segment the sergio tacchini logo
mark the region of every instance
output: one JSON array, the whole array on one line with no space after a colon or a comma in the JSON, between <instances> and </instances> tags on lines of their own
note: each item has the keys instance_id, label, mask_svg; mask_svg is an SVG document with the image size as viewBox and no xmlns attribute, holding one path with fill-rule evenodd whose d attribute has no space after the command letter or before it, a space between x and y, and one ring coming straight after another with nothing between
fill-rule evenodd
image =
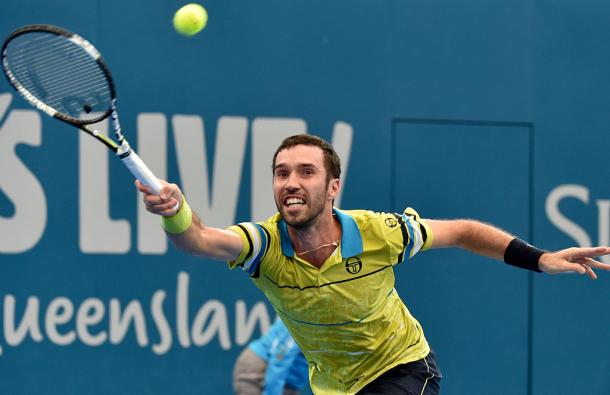
<instances>
[{"instance_id":1,"label":"sergio tacchini logo","mask_svg":"<svg viewBox=\"0 0 610 395\"><path fill-rule=\"evenodd\" d=\"M347 259L345 266L347 272L351 274L356 274L360 272L362 268L362 264L361 260L357 257L351 257Z\"/></svg>"},{"instance_id":2,"label":"sergio tacchini logo","mask_svg":"<svg viewBox=\"0 0 610 395\"><path fill-rule=\"evenodd\" d=\"M392 228L396 226L397 226L398 222L395 218L389 217L384 220L386 221L384 221L387 226Z\"/></svg>"}]
</instances>

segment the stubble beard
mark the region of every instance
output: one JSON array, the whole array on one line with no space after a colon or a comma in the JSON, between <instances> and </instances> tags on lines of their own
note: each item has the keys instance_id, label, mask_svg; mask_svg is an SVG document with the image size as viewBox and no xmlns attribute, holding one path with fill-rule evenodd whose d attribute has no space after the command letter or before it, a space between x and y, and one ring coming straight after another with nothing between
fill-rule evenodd
<instances>
[{"instance_id":1,"label":"stubble beard","mask_svg":"<svg viewBox=\"0 0 610 395\"><path fill-rule=\"evenodd\" d=\"M282 215L282 217L288 226L290 226L295 229L301 231L306 229L310 227L319 217L323 210L323 205L316 210L313 208L305 215L303 219L299 220L299 219L292 220Z\"/></svg>"},{"instance_id":2,"label":"stubble beard","mask_svg":"<svg viewBox=\"0 0 610 395\"><path fill-rule=\"evenodd\" d=\"M316 200L314 205L310 206L307 212L305 212L301 219L295 218L294 219L286 215L283 210L285 207L281 203L276 200L276 205L281 217L285 222L289 226L297 230L304 230L310 227L319 217L323 211L325 206L324 203L324 197L323 197Z\"/></svg>"}]
</instances>

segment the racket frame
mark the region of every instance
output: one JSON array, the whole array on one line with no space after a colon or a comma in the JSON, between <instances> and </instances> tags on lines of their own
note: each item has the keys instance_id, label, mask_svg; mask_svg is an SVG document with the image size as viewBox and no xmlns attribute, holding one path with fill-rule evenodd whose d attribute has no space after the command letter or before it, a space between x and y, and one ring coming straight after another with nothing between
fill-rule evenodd
<instances>
[{"instance_id":1,"label":"racket frame","mask_svg":"<svg viewBox=\"0 0 610 395\"><path fill-rule=\"evenodd\" d=\"M107 65L100 53L89 41L74 33L54 25L35 24L24 26L10 33L4 41L0 52L2 67L4 73L12 87L27 101L36 108L50 116L78 128L101 142L118 156L132 173L137 178L145 185L149 187L154 193L158 194L162 186L152 172L130 146L122 132L116 108L116 91L113 78ZM8 46L11 41L22 35L35 32L48 33L63 37L79 46L90 56L94 59L106 78L110 93L110 108L99 116L92 119L85 120L72 117L57 110L43 102L25 88L17 79L11 70L7 54ZM97 130L87 126L101 121L109 117L111 119L112 127L118 143Z\"/></svg>"}]
</instances>

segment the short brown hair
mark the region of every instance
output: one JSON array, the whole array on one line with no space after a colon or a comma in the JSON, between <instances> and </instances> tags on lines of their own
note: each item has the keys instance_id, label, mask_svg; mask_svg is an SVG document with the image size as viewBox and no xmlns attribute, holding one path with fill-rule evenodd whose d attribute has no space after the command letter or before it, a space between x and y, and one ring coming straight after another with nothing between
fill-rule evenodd
<instances>
[{"instance_id":1,"label":"short brown hair","mask_svg":"<svg viewBox=\"0 0 610 395\"><path fill-rule=\"evenodd\" d=\"M298 145L306 145L318 147L323 150L324 160L324 165L327 172L327 180L336 179L340 179L341 171L340 160L332 145L323 139L317 136L305 134L298 134L285 138L277 149L274 155L272 165L272 171L275 172L275 167L277 155L283 150L291 148Z\"/></svg>"}]
</instances>

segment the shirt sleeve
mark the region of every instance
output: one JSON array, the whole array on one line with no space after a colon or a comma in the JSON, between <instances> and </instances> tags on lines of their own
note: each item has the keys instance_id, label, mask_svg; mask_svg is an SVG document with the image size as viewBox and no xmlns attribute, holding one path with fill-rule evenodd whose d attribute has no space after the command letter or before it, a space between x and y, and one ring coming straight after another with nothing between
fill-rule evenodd
<instances>
[{"instance_id":1,"label":"shirt sleeve","mask_svg":"<svg viewBox=\"0 0 610 395\"><path fill-rule=\"evenodd\" d=\"M240 254L236 260L228 262L229 268L241 267L250 277L258 277L261 262L269 247L270 234L261 224L248 222L235 225L228 228L236 233L242 238L243 244L243 248Z\"/></svg>"},{"instance_id":2,"label":"shirt sleeve","mask_svg":"<svg viewBox=\"0 0 610 395\"><path fill-rule=\"evenodd\" d=\"M419 214L413 209L409 207L401 214L396 213L383 215L385 236L390 248L390 255L392 264L398 264L414 256L420 251L424 251L432 245L433 236L430 228L426 221L420 218Z\"/></svg>"}]
</instances>

